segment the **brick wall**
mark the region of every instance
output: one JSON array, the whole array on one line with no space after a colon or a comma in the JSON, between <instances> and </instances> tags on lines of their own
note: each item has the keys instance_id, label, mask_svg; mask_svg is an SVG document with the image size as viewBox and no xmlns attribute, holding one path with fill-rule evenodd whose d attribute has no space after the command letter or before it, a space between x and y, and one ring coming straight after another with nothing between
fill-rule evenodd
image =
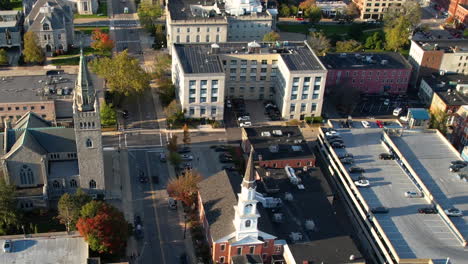
<instances>
[{"instance_id":1,"label":"brick wall","mask_svg":"<svg viewBox=\"0 0 468 264\"><path fill-rule=\"evenodd\" d=\"M8 103L0 103L0 121L1 121L0 125L3 129L5 119L9 118L12 123L16 122L19 118L28 112L31 111L37 114L43 118L50 121L55 121L56 119L55 106L53 101L46 101L42 102L30 102Z\"/></svg>"}]
</instances>

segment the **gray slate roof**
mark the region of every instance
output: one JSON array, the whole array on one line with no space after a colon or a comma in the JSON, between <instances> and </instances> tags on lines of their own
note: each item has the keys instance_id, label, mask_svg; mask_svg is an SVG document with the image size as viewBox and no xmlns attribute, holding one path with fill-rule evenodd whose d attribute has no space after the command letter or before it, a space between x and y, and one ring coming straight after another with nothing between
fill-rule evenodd
<instances>
[{"instance_id":1,"label":"gray slate roof","mask_svg":"<svg viewBox=\"0 0 468 264\"><path fill-rule=\"evenodd\" d=\"M65 4L62 0L38 0L33 7L31 11L27 17L25 21L29 21L29 26L28 30L36 31L40 31L42 27L42 20L45 19L49 20L51 29L65 29L66 24L73 23L73 18L71 10L69 6ZM40 12L40 8L46 5L53 7L52 15L48 18L45 13Z\"/></svg>"}]
</instances>

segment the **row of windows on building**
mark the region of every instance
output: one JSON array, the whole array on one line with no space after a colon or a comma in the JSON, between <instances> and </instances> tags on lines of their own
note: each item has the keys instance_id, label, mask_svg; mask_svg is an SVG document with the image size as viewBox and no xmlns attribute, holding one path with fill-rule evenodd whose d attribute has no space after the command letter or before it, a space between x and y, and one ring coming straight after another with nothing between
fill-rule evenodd
<instances>
[{"instance_id":1,"label":"row of windows on building","mask_svg":"<svg viewBox=\"0 0 468 264\"><path fill-rule=\"evenodd\" d=\"M186 32L189 33L191 32L191 27L186 27ZM180 27L177 27L176 30L177 33L181 33L181 31L182 31ZM196 30L197 33L200 33L201 32L201 28L199 27L197 27ZM206 32L209 33L211 29L210 27L206 27ZM220 27L216 27L216 32L220 32L221 30L221 28Z\"/></svg>"},{"instance_id":2,"label":"row of windows on building","mask_svg":"<svg viewBox=\"0 0 468 264\"><path fill-rule=\"evenodd\" d=\"M367 81L379 81L382 83L393 83L395 79L395 83L400 83L404 84L408 82L409 80L409 78L405 78L389 79L381 79L378 77L374 77L376 78L367 78ZM356 83L358 81L362 84L365 80L365 78L359 79L359 80L353 78L352 81L352 83ZM337 81L339 80L338 78Z\"/></svg>"},{"instance_id":3,"label":"row of windows on building","mask_svg":"<svg viewBox=\"0 0 468 264\"><path fill-rule=\"evenodd\" d=\"M200 35L196 35L195 38L194 42L198 43L201 42L201 38ZM185 42L188 43L192 42L191 40L191 36L189 35L188 34L185 38ZM210 36L211 35L206 35L205 38L205 42L209 42L211 41ZM179 35L177 35L176 38L176 43L180 43L181 41L181 39ZM220 37L221 36L217 35L215 37L215 42L220 42Z\"/></svg>"},{"instance_id":4,"label":"row of windows on building","mask_svg":"<svg viewBox=\"0 0 468 264\"><path fill-rule=\"evenodd\" d=\"M304 100L309 98L309 92L311 84L311 77L304 77L302 85L302 92L300 97L298 96L299 94L299 90L301 78L297 77L294 77L293 80L291 94L290 100L295 100L299 99ZM322 78L321 76L317 76L314 80L312 94L312 99L318 99L320 94L321 82Z\"/></svg>"},{"instance_id":5,"label":"row of windows on building","mask_svg":"<svg viewBox=\"0 0 468 264\"><path fill-rule=\"evenodd\" d=\"M207 102L208 94L208 80L201 80L200 82L199 97L199 102L202 103ZM197 81L195 80L190 80L189 83L189 103L193 103L196 101L197 89ZM211 95L210 93L211 102L217 102L218 100L218 91L219 85L218 87L219 81L217 80L211 80Z\"/></svg>"},{"instance_id":6,"label":"row of windows on building","mask_svg":"<svg viewBox=\"0 0 468 264\"><path fill-rule=\"evenodd\" d=\"M37 108L34 106L23 106L21 107L18 106L14 107L14 110L18 111L19 110L22 108L22 110L34 110ZM8 111L12 111L13 107L7 107L6 110L5 109L5 107L0 107L0 111ZM45 106L40 106L40 110L44 110L45 108Z\"/></svg>"},{"instance_id":7,"label":"row of windows on building","mask_svg":"<svg viewBox=\"0 0 468 264\"><path fill-rule=\"evenodd\" d=\"M352 71L352 75L355 76L359 75L359 73L363 76L368 75L366 76L371 76L375 73L376 76L381 76L379 75L387 76L387 72L388 74L389 75L394 76L398 75L399 76L403 75L410 76L411 72L410 71L406 71L406 74L404 74L404 71L394 71L396 70L389 72L391 71L367 71L361 70L363 71ZM336 71L336 74L337 76L341 76L343 72L341 71ZM350 75L350 71L344 71L346 77L349 77ZM330 71L328 74L332 76L333 76L335 72L334 71Z\"/></svg>"},{"instance_id":8,"label":"row of windows on building","mask_svg":"<svg viewBox=\"0 0 468 264\"><path fill-rule=\"evenodd\" d=\"M236 87L229 87L229 93L231 94L235 94L236 92ZM256 87L252 86L247 90L251 93L254 93L256 91ZM240 93L244 93L246 91L246 87L241 86L240 88L239 86L239 91ZM265 91L265 87L261 86L263 87L259 87L258 90L260 93L264 93ZM274 93L275 90L274 87L270 87L269 89L270 93Z\"/></svg>"},{"instance_id":9,"label":"row of windows on building","mask_svg":"<svg viewBox=\"0 0 468 264\"><path fill-rule=\"evenodd\" d=\"M301 113L303 113L307 111L307 104L305 103L301 103L300 105L300 109L299 109ZM296 111L296 105L295 103L291 103L290 106L290 113L295 113ZM317 105L316 103L312 103L311 108L311 112L315 112L317 109Z\"/></svg>"},{"instance_id":10,"label":"row of windows on building","mask_svg":"<svg viewBox=\"0 0 468 264\"><path fill-rule=\"evenodd\" d=\"M81 129L86 129L95 128L95 122L80 122L79 125Z\"/></svg>"},{"instance_id":11,"label":"row of windows on building","mask_svg":"<svg viewBox=\"0 0 468 264\"><path fill-rule=\"evenodd\" d=\"M240 247L236 247L235 251L236 255L242 255L243 248L241 245ZM250 246L247 254L255 254L255 252L256 246ZM276 246L274 250L274 254L280 254L282 250L282 247L280 246ZM219 259L219 264L226 263L226 261L225 256L220 256ZM225 244L221 244L220 247L221 252L225 252L226 250L226 246ZM262 256L262 258L265 260L268 256L265 252ZM268 246L268 241L264 242L264 248L267 248Z\"/></svg>"},{"instance_id":12,"label":"row of windows on building","mask_svg":"<svg viewBox=\"0 0 468 264\"><path fill-rule=\"evenodd\" d=\"M200 116L207 116L207 107L202 106L198 109L200 109ZM216 116L217 112L217 108L218 107L214 106L212 108L211 106L210 116ZM189 115L191 116L195 115L195 108L193 107L189 107Z\"/></svg>"},{"instance_id":13,"label":"row of windows on building","mask_svg":"<svg viewBox=\"0 0 468 264\"><path fill-rule=\"evenodd\" d=\"M62 155L58 153L52 153L54 154L50 154L50 159L55 159L53 160L61 159L62 157ZM77 158L77 153L67 153L66 156L69 159L73 159Z\"/></svg>"},{"instance_id":14,"label":"row of windows on building","mask_svg":"<svg viewBox=\"0 0 468 264\"><path fill-rule=\"evenodd\" d=\"M44 34L43 37L44 40L51 40L51 35L49 34ZM57 39L59 40L63 39L61 37L61 34L57 34Z\"/></svg>"},{"instance_id":15,"label":"row of windows on building","mask_svg":"<svg viewBox=\"0 0 468 264\"><path fill-rule=\"evenodd\" d=\"M250 24L250 28L254 28L255 26L255 24L258 25L255 27L259 28L270 28L271 26L272 25L268 23L242 23L243 24L243 28L247 28L247 24ZM241 28L241 23L234 23L236 24L229 24L229 28Z\"/></svg>"},{"instance_id":16,"label":"row of windows on building","mask_svg":"<svg viewBox=\"0 0 468 264\"><path fill-rule=\"evenodd\" d=\"M55 190L56 189L64 188L65 186L60 183L60 181L56 180L54 180L52 184L52 186ZM69 187L72 188L77 188L78 186L77 182L75 179L71 179L69 182ZM94 180L90 180L89 184L89 188L92 189L96 189L96 183Z\"/></svg>"},{"instance_id":17,"label":"row of windows on building","mask_svg":"<svg viewBox=\"0 0 468 264\"><path fill-rule=\"evenodd\" d=\"M247 67L247 65L250 65L252 67L258 65L258 61L256 60L250 60L250 63L248 63L248 60L230 60L229 63L230 67L233 68L233 66L241 65L241 67ZM261 65L267 65L269 64L269 60L265 59L260 61ZM271 62L272 66L276 66L278 64L278 60L272 60ZM224 66L227 65L227 60L223 60L222 62ZM240 63L237 62L240 61Z\"/></svg>"}]
</instances>

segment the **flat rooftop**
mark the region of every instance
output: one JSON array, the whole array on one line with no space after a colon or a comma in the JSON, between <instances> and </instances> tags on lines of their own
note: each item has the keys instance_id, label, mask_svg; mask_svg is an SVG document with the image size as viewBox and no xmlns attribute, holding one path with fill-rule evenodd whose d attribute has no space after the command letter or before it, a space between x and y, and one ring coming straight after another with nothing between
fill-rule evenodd
<instances>
[{"instance_id":1,"label":"flat rooftop","mask_svg":"<svg viewBox=\"0 0 468 264\"><path fill-rule=\"evenodd\" d=\"M309 148L300 130L297 126L265 126L263 127L254 127L244 128L250 143L253 147L255 152L255 160L259 160L259 156L260 154L263 160L278 160L315 157Z\"/></svg>"},{"instance_id":2,"label":"flat rooftop","mask_svg":"<svg viewBox=\"0 0 468 264\"><path fill-rule=\"evenodd\" d=\"M220 1L208 0L201 1L199 0L172 0L168 2L168 9L170 13L172 20L187 20L191 19L210 20L225 20L226 16L230 16L229 14L225 13L224 2ZM265 11L261 13L257 13L256 16L269 16Z\"/></svg>"},{"instance_id":3,"label":"flat rooftop","mask_svg":"<svg viewBox=\"0 0 468 264\"><path fill-rule=\"evenodd\" d=\"M347 219L341 208L341 204L334 197L329 185L319 168L311 168L306 172L295 171L305 189L301 190L291 183L284 169L272 169L256 168L261 180L257 182L257 192L266 193L271 197L281 198L283 202L282 207L274 209L266 209L268 216L263 216L272 219L273 234L279 238L287 241L296 263L302 263L307 260L313 263L358 263L365 262L362 255L359 251L356 244L350 236L350 230L346 228ZM290 236L293 231L302 234L302 239L297 241L292 240ZM312 220L315 226L312 231L306 228L306 220ZM282 213L283 221L279 223L275 221L274 214ZM274 193L267 189L270 184L276 185L277 189ZM290 202L285 199L285 193L291 194L293 198ZM350 254L356 257L354 262L349 260Z\"/></svg>"},{"instance_id":4,"label":"flat rooftop","mask_svg":"<svg viewBox=\"0 0 468 264\"><path fill-rule=\"evenodd\" d=\"M320 59L327 69L348 69L352 70L367 69L411 69L411 66L405 59L401 54L394 52L368 52L364 53L329 53L325 56L321 56Z\"/></svg>"},{"instance_id":5,"label":"flat rooftop","mask_svg":"<svg viewBox=\"0 0 468 264\"><path fill-rule=\"evenodd\" d=\"M449 172L450 161L462 160L460 154L439 134L432 131L434 133L412 132L404 132L402 137L392 137L393 141L416 172L439 204L445 209L454 208L458 208L464 212L464 217L454 217L450 218L454 224L466 240L468 240L468 183L461 180L456 173ZM464 256L468 261L468 250Z\"/></svg>"},{"instance_id":6,"label":"flat rooftop","mask_svg":"<svg viewBox=\"0 0 468 264\"><path fill-rule=\"evenodd\" d=\"M30 102L51 101L55 99L66 99L64 98L72 99L72 95L75 85L76 75L64 74L59 75L48 76L44 75L22 76L4 77L0 77L0 103L11 103Z\"/></svg>"},{"instance_id":7,"label":"flat rooftop","mask_svg":"<svg viewBox=\"0 0 468 264\"><path fill-rule=\"evenodd\" d=\"M345 149L334 149L338 154L349 153L354 154L355 166L363 167L366 171L361 175L368 179L371 187L359 188L359 191L370 208L383 206L389 209L388 214L374 214L375 218L382 228L400 258L411 259L419 258L424 259L431 258L437 263L445 263L448 256L452 264L465 263L468 258L468 252L464 251L460 243L449 229L438 214L430 214L424 215L417 212L419 208L430 206L424 198L406 198L403 194L407 191L417 191L417 188L408 175L396 160L380 160L377 156L381 153L388 153L381 142L382 128L357 128L349 129L335 128L340 133L346 147ZM360 174L350 174L353 180L357 180ZM427 149L431 146L426 144Z\"/></svg>"},{"instance_id":8,"label":"flat rooftop","mask_svg":"<svg viewBox=\"0 0 468 264\"><path fill-rule=\"evenodd\" d=\"M436 73L435 73L430 76L424 77L423 76L424 81L434 89L432 90L439 91L443 91L449 89L455 89L458 83L459 84L468 84L468 77L467 75L459 74L449 74L447 73L443 75L440 75Z\"/></svg>"},{"instance_id":9,"label":"flat rooftop","mask_svg":"<svg viewBox=\"0 0 468 264\"><path fill-rule=\"evenodd\" d=\"M462 39L457 39L453 40L434 40L416 41L414 42L418 45L424 50L428 51L435 50L442 50L446 53L463 52L468 52L468 40Z\"/></svg>"},{"instance_id":10,"label":"flat rooftop","mask_svg":"<svg viewBox=\"0 0 468 264\"><path fill-rule=\"evenodd\" d=\"M213 54L212 45L208 44L174 44L175 49L185 73L225 73L222 65L220 55L239 55L250 54L254 56L258 54L276 54L283 59L289 70L294 71L321 70L325 70L319 61L314 55L312 51L306 46L304 42L291 42L288 41L275 44L270 42L255 42L258 47L255 52L249 52L248 46L254 42L237 42L219 43L215 44L219 49Z\"/></svg>"},{"instance_id":11,"label":"flat rooftop","mask_svg":"<svg viewBox=\"0 0 468 264\"><path fill-rule=\"evenodd\" d=\"M12 252L6 254L2 249L0 252L0 263L36 263L59 264L67 263L68 264L81 264L86 263L88 256L88 246L83 237L77 236L64 236L37 237L35 238L22 238L12 239ZM5 240L5 236L0 239L0 244L3 245Z\"/></svg>"}]
</instances>

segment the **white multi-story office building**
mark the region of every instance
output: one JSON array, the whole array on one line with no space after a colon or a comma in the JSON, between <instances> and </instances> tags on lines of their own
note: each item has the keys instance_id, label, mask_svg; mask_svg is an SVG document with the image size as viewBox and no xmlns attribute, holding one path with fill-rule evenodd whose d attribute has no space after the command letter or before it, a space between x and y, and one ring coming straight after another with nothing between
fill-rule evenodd
<instances>
[{"instance_id":1,"label":"white multi-story office building","mask_svg":"<svg viewBox=\"0 0 468 264\"><path fill-rule=\"evenodd\" d=\"M404 2L412 0L383 0L385 1L377 0L352 0L358 7L360 11L360 19L383 19L383 16L389 8L397 7L401 6Z\"/></svg>"},{"instance_id":2,"label":"white multi-story office building","mask_svg":"<svg viewBox=\"0 0 468 264\"><path fill-rule=\"evenodd\" d=\"M204 1L192 0L170 0L166 7L167 11L166 28L168 47L172 47L172 43L217 43L231 41L245 41L262 40L265 34L272 31L275 27L275 23L276 9L268 9L258 1L252 0L250 1L228 0L224 3L211 0Z\"/></svg>"},{"instance_id":3,"label":"white multi-story office building","mask_svg":"<svg viewBox=\"0 0 468 264\"><path fill-rule=\"evenodd\" d=\"M327 71L315 54L305 42L264 43L252 42L234 42L230 43L208 44L174 44L172 56L172 81L176 85L178 99L185 110L187 117L223 119L225 98L242 98L250 100L258 100L267 99L275 101L284 119L304 119L305 117L321 115L325 83Z\"/></svg>"}]
</instances>

